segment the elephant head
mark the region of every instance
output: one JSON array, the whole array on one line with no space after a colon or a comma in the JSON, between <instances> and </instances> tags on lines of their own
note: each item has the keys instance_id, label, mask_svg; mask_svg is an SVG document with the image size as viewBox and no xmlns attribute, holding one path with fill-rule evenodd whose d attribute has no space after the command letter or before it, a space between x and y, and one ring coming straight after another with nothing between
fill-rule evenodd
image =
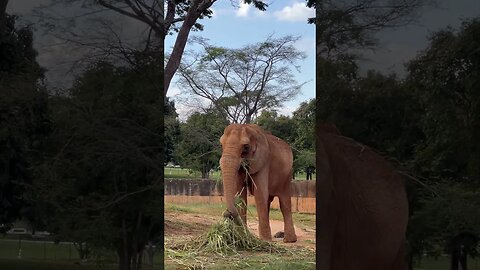
<instances>
[{"instance_id":1,"label":"elephant head","mask_svg":"<svg viewBox=\"0 0 480 270\"><path fill-rule=\"evenodd\" d=\"M265 162L265 158L268 153L268 143L262 130L256 125L251 125L231 124L225 128L224 133L220 138L220 142L222 146L222 155L220 161L220 165L222 173L225 201L227 205L227 212L223 215L237 220L238 214L234 201L237 193L241 192L241 187L246 188L245 183L245 168L241 163L248 164L248 174L254 174L260 170Z\"/></svg>"}]
</instances>

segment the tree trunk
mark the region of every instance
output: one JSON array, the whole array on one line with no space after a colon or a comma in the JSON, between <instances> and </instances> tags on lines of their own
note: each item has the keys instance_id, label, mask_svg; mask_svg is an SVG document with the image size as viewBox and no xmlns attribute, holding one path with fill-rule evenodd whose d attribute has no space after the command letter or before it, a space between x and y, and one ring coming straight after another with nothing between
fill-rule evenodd
<instances>
[{"instance_id":1,"label":"tree trunk","mask_svg":"<svg viewBox=\"0 0 480 270\"><path fill-rule=\"evenodd\" d=\"M460 270L458 269L459 261L458 254L456 250L454 249L451 254L451 265L450 270Z\"/></svg>"},{"instance_id":2,"label":"tree trunk","mask_svg":"<svg viewBox=\"0 0 480 270\"><path fill-rule=\"evenodd\" d=\"M184 21L179 31L171 54L165 67L164 72L164 96L166 96L170 83L181 62L181 59L188 39L189 33L191 29L194 25L200 15L204 11L199 9L200 0L194 0L189 2L191 3ZM210 3L207 8L211 5Z\"/></svg>"},{"instance_id":3,"label":"tree trunk","mask_svg":"<svg viewBox=\"0 0 480 270\"><path fill-rule=\"evenodd\" d=\"M137 269L135 270L140 270L142 268L143 258L144 250L143 248L141 249L137 252Z\"/></svg>"},{"instance_id":4,"label":"tree trunk","mask_svg":"<svg viewBox=\"0 0 480 270\"><path fill-rule=\"evenodd\" d=\"M131 255L129 252L125 253L125 251L123 247L119 247L117 250L117 252L119 259L118 269L121 270L132 270L130 262L131 262Z\"/></svg>"},{"instance_id":5,"label":"tree trunk","mask_svg":"<svg viewBox=\"0 0 480 270\"><path fill-rule=\"evenodd\" d=\"M462 252L460 255L460 262L461 270L467 270L467 254L463 252L463 249Z\"/></svg>"},{"instance_id":6,"label":"tree trunk","mask_svg":"<svg viewBox=\"0 0 480 270\"><path fill-rule=\"evenodd\" d=\"M122 244L124 244L120 246L117 251L119 258L119 270L131 270L131 253L129 244L127 231L126 226L126 222L125 217L122 217Z\"/></svg>"},{"instance_id":7,"label":"tree trunk","mask_svg":"<svg viewBox=\"0 0 480 270\"><path fill-rule=\"evenodd\" d=\"M84 260L88 258L89 252L88 248L87 243L81 243L73 242L74 247L77 251L79 255L79 259L82 260Z\"/></svg>"}]
</instances>

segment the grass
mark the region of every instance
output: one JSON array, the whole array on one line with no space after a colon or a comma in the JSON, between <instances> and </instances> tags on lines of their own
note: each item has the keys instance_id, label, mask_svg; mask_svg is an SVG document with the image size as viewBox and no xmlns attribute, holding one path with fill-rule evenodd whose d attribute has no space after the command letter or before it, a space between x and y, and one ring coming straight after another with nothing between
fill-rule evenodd
<instances>
[{"instance_id":1,"label":"grass","mask_svg":"<svg viewBox=\"0 0 480 270\"><path fill-rule=\"evenodd\" d=\"M100 269L97 264L93 261L87 264L78 265L79 257L77 252L72 243L63 243L55 244L50 241L40 241L22 240L20 247L18 240L6 239L0 236L0 269L16 269L20 270L27 269L37 270L50 269L54 270L59 269ZM159 269L163 264L160 252L156 252L154 259L154 264L158 266L152 269ZM101 265L106 267L101 269L117 269L118 265L109 263ZM18 258L19 252L19 247L21 248L21 259ZM112 251L112 257L115 257L114 253Z\"/></svg>"},{"instance_id":2,"label":"grass","mask_svg":"<svg viewBox=\"0 0 480 270\"><path fill-rule=\"evenodd\" d=\"M253 235L243 224L238 225L232 220L228 219L224 219L211 227L208 232L198 237L183 244L174 246L174 249L181 250L185 250L195 252L215 253L218 255L226 255L234 253L238 253L238 251L263 251L271 253L278 253L286 250L285 249L274 244L260 239Z\"/></svg>"},{"instance_id":3,"label":"grass","mask_svg":"<svg viewBox=\"0 0 480 270\"><path fill-rule=\"evenodd\" d=\"M22 240L20 244L18 240L0 239L0 259L16 259L19 254L19 248L21 248L21 258L26 259L50 259L57 260L55 259L66 260L78 258L78 254L76 250L72 244L66 243L60 243L57 245L51 242L37 241L30 241Z\"/></svg>"},{"instance_id":4,"label":"grass","mask_svg":"<svg viewBox=\"0 0 480 270\"><path fill-rule=\"evenodd\" d=\"M277 269L284 270L290 269L303 270L310 270L315 269L315 263L314 261L315 255L313 251L299 250L295 250L289 253L273 254L262 252L239 252L238 254L234 254L222 256L199 256L199 254L182 252L176 252L172 250L166 250L167 259L165 266L165 270L182 269L211 269L215 270L226 269L248 269L246 270L263 269L273 270ZM177 260L171 260L172 256L176 256Z\"/></svg>"}]
</instances>

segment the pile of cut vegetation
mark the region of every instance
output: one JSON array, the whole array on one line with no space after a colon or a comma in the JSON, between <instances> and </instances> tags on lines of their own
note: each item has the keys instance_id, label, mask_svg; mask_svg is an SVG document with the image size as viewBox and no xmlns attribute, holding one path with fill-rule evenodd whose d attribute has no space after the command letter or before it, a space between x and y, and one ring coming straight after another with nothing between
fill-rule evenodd
<instances>
[{"instance_id":1,"label":"pile of cut vegetation","mask_svg":"<svg viewBox=\"0 0 480 270\"><path fill-rule=\"evenodd\" d=\"M184 244L176 245L173 249L188 251L201 252L216 253L220 255L224 255L238 252L239 251L260 251L272 253L286 252L286 249L275 244L261 239L252 234L242 222L240 222L240 226L230 219L223 219L218 223L213 225L208 232Z\"/></svg>"}]
</instances>

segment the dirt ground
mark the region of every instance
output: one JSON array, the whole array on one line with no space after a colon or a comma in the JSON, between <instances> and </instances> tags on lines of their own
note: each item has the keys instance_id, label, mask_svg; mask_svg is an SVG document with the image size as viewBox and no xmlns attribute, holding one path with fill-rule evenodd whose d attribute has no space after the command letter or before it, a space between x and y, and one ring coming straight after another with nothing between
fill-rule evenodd
<instances>
[{"instance_id":1,"label":"dirt ground","mask_svg":"<svg viewBox=\"0 0 480 270\"><path fill-rule=\"evenodd\" d=\"M165 235L169 236L185 238L197 236L205 232L212 225L219 221L220 217L211 216L202 214L192 213L177 213L173 212L165 214ZM282 238L273 238L274 242L287 246L291 246L291 245L304 247L315 251L315 228L300 224L294 224L297 237L297 243L283 243ZM250 231L256 235L259 236L258 227L258 219L251 217L247 217L247 225ZM278 231L283 231L283 221L270 219L270 225L273 236Z\"/></svg>"}]
</instances>

